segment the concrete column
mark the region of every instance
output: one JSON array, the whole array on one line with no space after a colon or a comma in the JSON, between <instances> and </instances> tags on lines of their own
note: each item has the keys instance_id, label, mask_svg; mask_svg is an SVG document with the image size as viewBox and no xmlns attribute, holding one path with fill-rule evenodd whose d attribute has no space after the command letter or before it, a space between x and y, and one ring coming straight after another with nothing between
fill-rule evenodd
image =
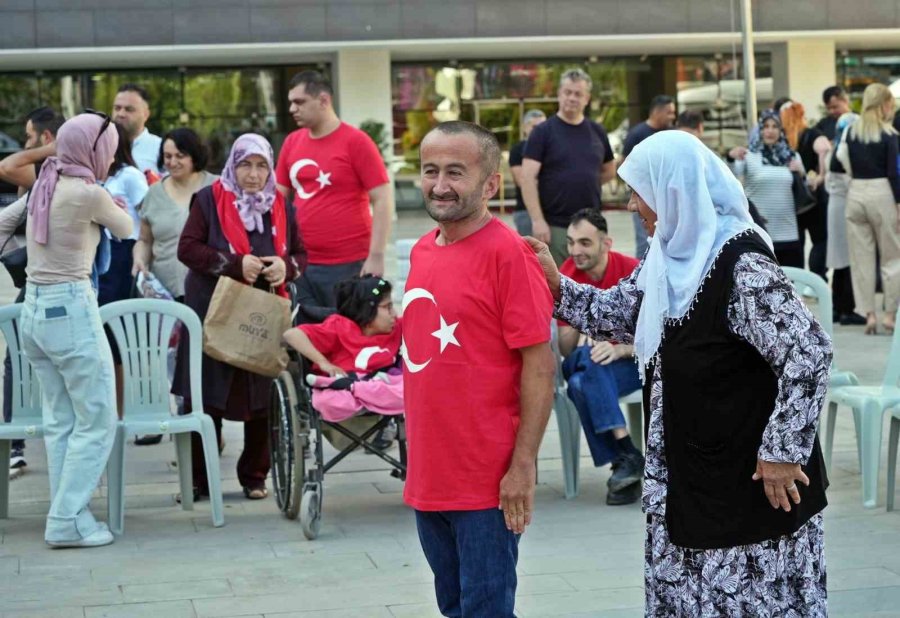
<instances>
[{"instance_id":1,"label":"concrete column","mask_svg":"<svg viewBox=\"0 0 900 618\"><path fill-rule=\"evenodd\" d=\"M338 114L342 120L357 127L365 120L375 120L384 124L389 136L393 137L392 128L391 70L390 52L385 50L339 50L337 54L335 70L336 82L336 105Z\"/></svg>"},{"instance_id":2,"label":"concrete column","mask_svg":"<svg viewBox=\"0 0 900 618\"><path fill-rule=\"evenodd\" d=\"M772 50L773 100L784 95L803 104L808 118L812 120L823 117L825 113L821 98L822 91L827 87L836 83L836 48L834 39L819 38L788 41L774 46Z\"/></svg>"},{"instance_id":3,"label":"concrete column","mask_svg":"<svg viewBox=\"0 0 900 618\"><path fill-rule=\"evenodd\" d=\"M384 125L390 143L384 152L385 160L389 162L393 159L393 125L390 51L384 50L338 50L334 67L334 81L337 113L343 121L357 127L365 120L376 120ZM389 164L388 168L393 197L394 175Z\"/></svg>"}]
</instances>

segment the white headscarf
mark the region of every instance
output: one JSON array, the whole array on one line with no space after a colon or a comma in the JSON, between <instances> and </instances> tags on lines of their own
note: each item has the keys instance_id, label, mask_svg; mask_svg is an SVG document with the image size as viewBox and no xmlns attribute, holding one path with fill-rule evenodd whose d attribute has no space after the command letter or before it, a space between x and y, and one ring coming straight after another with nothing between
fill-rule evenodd
<instances>
[{"instance_id":1,"label":"white headscarf","mask_svg":"<svg viewBox=\"0 0 900 618\"><path fill-rule=\"evenodd\" d=\"M742 186L725 164L697 138L683 131L672 130L657 133L637 145L617 173L647 204L657 215L658 221L637 284L644 294L635 332L635 352L642 369L646 368L661 345L665 319L685 318L716 257L726 242L739 233L754 229L771 248L771 240L766 232L752 221Z\"/></svg>"}]
</instances>

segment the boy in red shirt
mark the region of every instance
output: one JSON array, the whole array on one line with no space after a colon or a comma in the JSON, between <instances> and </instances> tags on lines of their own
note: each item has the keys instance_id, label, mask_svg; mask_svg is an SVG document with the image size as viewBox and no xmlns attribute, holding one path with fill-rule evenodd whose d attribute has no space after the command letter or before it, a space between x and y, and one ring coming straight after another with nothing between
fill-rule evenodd
<instances>
[{"instance_id":1,"label":"boy in red shirt","mask_svg":"<svg viewBox=\"0 0 900 618\"><path fill-rule=\"evenodd\" d=\"M640 378L633 356L633 346L605 341L593 342L560 319L558 323L560 352L565 358L563 369L568 385L568 394L578 411L595 467L612 463L613 473L608 482L607 505L631 504L640 498L644 459L632 442L618 402L618 398L641 388ZM630 275L638 264L639 260L611 250L612 240L609 236L607 222L598 209L586 208L574 214L567 229L567 247L570 257L561 265L560 272L577 282L589 284L601 289L613 288L621 279Z\"/></svg>"},{"instance_id":2,"label":"boy in red shirt","mask_svg":"<svg viewBox=\"0 0 900 618\"><path fill-rule=\"evenodd\" d=\"M421 545L435 576L436 598L442 615L513 617L519 536L531 519L535 481L535 460L552 404L554 362L549 345L553 303L537 259L526 243L512 230L491 215L486 204L499 187L500 147L492 133L472 123L456 121L439 124L421 142L422 188L428 214L438 222L438 229L425 235L413 248L403 307L404 375L409 461L404 500L414 508Z\"/></svg>"},{"instance_id":3,"label":"boy in red shirt","mask_svg":"<svg viewBox=\"0 0 900 618\"><path fill-rule=\"evenodd\" d=\"M309 264L298 284L298 298L309 318L319 321L334 311L334 284L360 274L383 276L385 248L390 231L393 209L387 170L378 148L366 133L340 120L333 107L333 88L325 77L314 71L306 71L293 76L289 85L290 112L299 128L287 136L282 146L275 169L278 189L288 198L293 190L296 217L309 257Z\"/></svg>"}]
</instances>

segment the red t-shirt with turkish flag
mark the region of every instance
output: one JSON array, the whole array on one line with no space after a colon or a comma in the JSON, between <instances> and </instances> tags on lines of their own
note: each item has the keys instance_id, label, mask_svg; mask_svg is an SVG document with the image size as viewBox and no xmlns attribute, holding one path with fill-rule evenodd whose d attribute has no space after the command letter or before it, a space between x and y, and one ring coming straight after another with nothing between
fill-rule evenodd
<instances>
[{"instance_id":1,"label":"red t-shirt with turkish flag","mask_svg":"<svg viewBox=\"0 0 900 618\"><path fill-rule=\"evenodd\" d=\"M496 218L475 233L448 246L437 245L437 229L423 237L413 248L403 303L404 381L408 444L408 468L403 499L413 508L424 511L489 509L499 506L499 484L510 464L520 418L520 385L522 361L519 349L549 341L553 303L544 275L532 250L516 233Z\"/></svg>"},{"instance_id":2,"label":"red t-shirt with turkish flag","mask_svg":"<svg viewBox=\"0 0 900 618\"><path fill-rule=\"evenodd\" d=\"M401 342L401 319L397 318L394 329L391 333L366 336L355 322L346 317L334 314L319 324L306 324L298 326L308 337L315 348L320 352L333 364L347 372L366 373L395 365Z\"/></svg>"},{"instance_id":3,"label":"red t-shirt with turkish flag","mask_svg":"<svg viewBox=\"0 0 900 618\"><path fill-rule=\"evenodd\" d=\"M342 122L338 129L324 137L316 139L310 137L308 129L300 129L289 134L283 143L275 170L277 183L293 190L295 208L298 224L311 264L338 264L364 260L368 255L371 236L372 219L368 191L389 181L385 165L376 145L365 132Z\"/></svg>"},{"instance_id":4,"label":"red t-shirt with turkish flag","mask_svg":"<svg viewBox=\"0 0 900 618\"><path fill-rule=\"evenodd\" d=\"M578 269L571 257L566 259L560 267L560 273L570 278L577 283L591 285L600 289L609 289L618 284L621 279L630 276L639 263L638 259L613 251L609 251L607 268L602 279L598 281L593 279L584 271ZM568 323L563 320L557 320L558 325L568 327Z\"/></svg>"}]
</instances>

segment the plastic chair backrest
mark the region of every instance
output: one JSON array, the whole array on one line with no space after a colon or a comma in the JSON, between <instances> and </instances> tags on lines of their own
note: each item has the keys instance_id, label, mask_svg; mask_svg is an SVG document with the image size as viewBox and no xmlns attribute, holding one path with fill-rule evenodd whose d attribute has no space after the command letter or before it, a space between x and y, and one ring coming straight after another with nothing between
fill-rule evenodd
<instances>
[{"instance_id":1,"label":"plastic chair backrest","mask_svg":"<svg viewBox=\"0 0 900 618\"><path fill-rule=\"evenodd\" d=\"M791 280L798 294L802 297L805 287L811 288L816 297L817 303L816 307L809 307L830 338L833 334L833 307L832 294L827 282L817 275L809 271L794 267L785 266L781 268L787 277Z\"/></svg>"},{"instance_id":2,"label":"plastic chair backrest","mask_svg":"<svg viewBox=\"0 0 900 618\"><path fill-rule=\"evenodd\" d=\"M12 367L12 417L16 422L28 419L34 419L40 422L42 417L42 405L39 381L22 348L21 335L19 326L22 304L8 305L0 308L0 328L6 341Z\"/></svg>"},{"instance_id":3,"label":"plastic chair backrest","mask_svg":"<svg viewBox=\"0 0 900 618\"><path fill-rule=\"evenodd\" d=\"M551 349L556 361L555 388L559 393L566 393L567 385L564 377L562 368L563 358L559 349L559 331L556 319L551 319Z\"/></svg>"},{"instance_id":4,"label":"plastic chair backrest","mask_svg":"<svg viewBox=\"0 0 900 618\"><path fill-rule=\"evenodd\" d=\"M900 328L895 328L885 370L885 373L882 384L885 387L893 387L900 386L900 357ZM900 320L900 309L898 309L895 320Z\"/></svg>"},{"instance_id":5,"label":"plastic chair backrest","mask_svg":"<svg viewBox=\"0 0 900 618\"><path fill-rule=\"evenodd\" d=\"M196 402L195 409L199 409L202 401L201 372L202 326L195 312L187 306L174 301L154 299L130 299L114 302L100 307L100 318L109 327L118 346L122 361L124 381L123 390L124 414L159 415L168 417L170 413L170 388L167 371L168 350L170 338L177 323L182 322L180 345L189 344L190 394L192 401Z\"/></svg>"}]
</instances>

